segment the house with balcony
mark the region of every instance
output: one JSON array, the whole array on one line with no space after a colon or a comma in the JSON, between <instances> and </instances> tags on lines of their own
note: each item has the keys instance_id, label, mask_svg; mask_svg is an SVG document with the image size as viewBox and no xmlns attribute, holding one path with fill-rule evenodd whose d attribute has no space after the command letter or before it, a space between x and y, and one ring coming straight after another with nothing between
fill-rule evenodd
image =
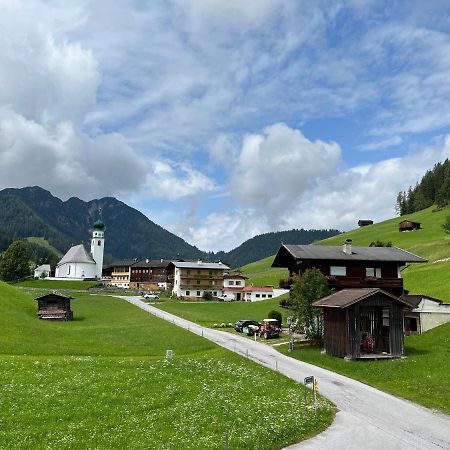
<instances>
[{"instance_id":1,"label":"house with balcony","mask_svg":"<svg viewBox=\"0 0 450 450\"><path fill-rule=\"evenodd\" d=\"M315 268L319 269L327 279L330 287L336 290L351 288L379 288L397 296L404 294L403 282L401 268L410 263L424 263L428 260L396 247L368 247L354 246L349 238L342 246L298 245L282 245L275 257L271 267L281 267L289 269L289 278L280 282L280 287L287 288L295 282L296 278L308 269Z\"/></svg>"},{"instance_id":2,"label":"house with balcony","mask_svg":"<svg viewBox=\"0 0 450 450\"><path fill-rule=\"evenodd\" d=\"M129 287L132 289L153 290L151 291L162 290L167 290L169 286L168 281L168 267L171 261L162 259L154 260L145 259L133 263L130 267L130 278Z\"/></svg>"},{"instance_id":3,"label":"house with balcony","mask_svg":"<svg viewBox=\"0 0 450 450\"><path fill-rule=\"evenodd\" d=\"M103 268L103 277L107 280L109 284L115 287L124 288L130 288L131 266L138 261L135 259L131 259L129 260L123 260L117 261L110 265Z\"/></svg>"},{"instance_id":4,"label":"house with balcony","mask_svg":"<svg viewBox=\"0 0 450 450\"><path fill-rule=\"evenodd\" d=\"M203 262L199 260L194 262L182 261L171 261L168 267L168 282L172 284L172 294L178 297L193 298L202 298L205 292L211 293L213 297L223 296L224 279L224 275L227 274L230 268L226 265L220 262L216 263Z\"/></svg>"}]
</instances>

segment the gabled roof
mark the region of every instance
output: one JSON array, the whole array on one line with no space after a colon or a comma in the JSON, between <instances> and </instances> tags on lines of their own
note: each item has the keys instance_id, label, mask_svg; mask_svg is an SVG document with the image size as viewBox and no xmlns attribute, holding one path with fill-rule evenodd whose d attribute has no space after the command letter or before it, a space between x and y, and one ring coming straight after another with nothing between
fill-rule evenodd
<instances>
[{"instance_id":1,"label":"gabled roof","mask_svg":"<svg viewBox=\"0 0 450 450\"><path fill-rule=\"evenodd\" d=\"M59 262L57 266L67 263L87 263L96 264L90 253L86 249L83 244L82 244L71 247L68 251Z\"/></svg>"},{"instance_id":2,"label":"gabled roof","mask_svg":"<svg viewBox=\"0 0 450 450\"><path fill-rule=\"evenodd\" d=\"M70 300L74 298L72 297L63 295L55 291L54 291L38 297L34 299L37 300L44 299L44 298L57 296L58 297L64 299Z\"/></svg>"},{"instance_id":3,"label":"gabled roof","mask_svg":"<svg viewBox=\"0 0 450 450\"><path fill-rule=\"evenodd\" d=\"M171 260L164 260L159 259L155 260L150 260L144 259L139 261L138 261L131 264L132 269L133 268L156 268L167 267L171 262Z\"/></svg>"},{"instance_id":4,"label":"gabled roof","mask_svg":"<svg viewBox=\"0 0 450 450\"><path fill-rule=\"evenodd\" d=\"M443 301L432 297L420 294L414 294L416 295L409 294L405 294L401 296L401 300L402 299L411 305L412 307L417 308L420 303L423 299L425 299L436 302L437 303L442 305Z\"/></svg>"},{"instance_id":5,"label":"gabled roof","mask_svg":"<svg viewBox=\"0 0 450 450\"><path fill-rule=\"evenodd\" d=\"M377 294L381 294L384 296L390 297L392 300L400 302L407 306L411 305L404 300L378 288L362 288L358 289L344 289L321 299L311 304L316 307L321 307L338 308L343 309L348 307L353 304Z\"/></svg>"},{"instance_id":6,"label":"gabled roof","mask_svg":"<svg viewBox=\"0 0 450 450\"><path fill-rule=\"evenodd\" d=\"M345 261L364 261L387 262L427 262L427 260L400 248L394 247L372 247L352 246L352 250L351 254L344 253L342 246L303 245L282 245L278 251L272 264L272 267L286 267L283 262L283 256L289 255L297 260L322 260Z\"/></svg>"},{"instance_id":7,"label":"gabled roof","mask_svg":"<svg viewBox=\"0 0 450 450\"><path fill-rule=\"evenodd\" d=\"M242 292L273 292L273 287L265 286L264 287L258 286L247 286L242 289Z\"/></svg>"},{"instance_id":8,"label":"gabled roof","mask_svg":"<svg viewBox=\"0 0 450 450\"><path fill-rule=\"evenodd\" d=\"M197 261L193 262L189 262L171 261L171 263L170 264L178 268L197 269L213 269L230 270L229 266L226 265L222 263L218 263L200 262Z\"/></svg>"},{"instance_id":9,"label":"gabled roof","mask_svg":"<svg viewBox=\"0 0 450 450\"><path fill-rule=\"evenodd\" d=\"M39 266L34 269L36 271L45 271L50 272L51 270L50 264L44 264Z\"/></svg>"}]
</instances>

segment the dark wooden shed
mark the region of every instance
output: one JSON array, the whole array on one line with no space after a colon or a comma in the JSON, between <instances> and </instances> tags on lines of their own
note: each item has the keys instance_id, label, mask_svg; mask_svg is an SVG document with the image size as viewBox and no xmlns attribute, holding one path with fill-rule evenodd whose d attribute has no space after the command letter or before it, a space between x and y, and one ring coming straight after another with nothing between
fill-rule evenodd
<instances>
[{"instance_id":1,"label":"dark wooden shed","mask_svg":"<svg viewBox=\"0 0 450 450\"><path fill-rule=\"evenodd\" d=\"M405 308L409 309L409 303L389 293L378 288L364 288L360 289L345 289L337 292L314 303L313 306L322 307L324 314L324 343L326 354L353 359L385 358L402 356L404 352L404 338L403 317Z\"/></svg>"},{"instance_id":2,"label":"dark wooden shed","mask_svg":"<svg viewBox=\"0 0 450 450\"><path fill-rule=\"evenodd\" d=\"M399 223L399 230L400 232L407 231L412 231L421 229L421 223L409 220L404 220Z\"/></svg>"},{"instance_id":3,"label":"dark wooden shed","mask_svg":"<svg viewBox=\"0 0 450 450\"><path fill-rule=\"evenodd\" d=\"M358 221L358 225L359 227L363 227L366 226L371 225L373 224L373 220L367 219L363 219Z\"/></svg>"},{"instance_id":4,"label":"dark wooden shed","mask_svg":"<svg viewBox=\"0 0 450 450\"><path fill-rule=\"evenodd\" d=\"M70 301L72 297L65 296L57 293L53 292L42 296L35 299L38 303L38 311L37 315L39 319L73 320L73 311L71 310Z\"/></svg>"}]
</instances>

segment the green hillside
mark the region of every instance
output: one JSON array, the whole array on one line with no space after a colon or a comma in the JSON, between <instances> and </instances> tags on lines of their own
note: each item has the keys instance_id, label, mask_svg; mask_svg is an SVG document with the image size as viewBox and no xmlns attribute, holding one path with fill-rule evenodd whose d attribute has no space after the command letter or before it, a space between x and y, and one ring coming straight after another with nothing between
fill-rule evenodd
<instances>
[{"instance_id":1,"label":"green hillside","mask_svg":"<svg viewBox=\"0 0 450 450\"><path fill-rule=\"evenodd\" d=\"M367 246L372 242L379 240L385 242L391 242L393 246L402 248L429 260L428 264L412 264L403 271L405 288L414 293L419 293L437 297L446 301L450 301L450 261L440 261L450 257L450 236L445 233L441 226L450 212L450 207L439 210L431 207L421 211L353 230L318 242L319 245L341 245L345 239L352 239L355 246ZM274 257L269 257L240 268L245 275L249 276L249 281L258 284L267 284L278 285L278 280L287 276L287 270L270 267ZM411 232L398 232L398 222L407 218L422 223L422 229Z\"/></svg>"}]
</instances>

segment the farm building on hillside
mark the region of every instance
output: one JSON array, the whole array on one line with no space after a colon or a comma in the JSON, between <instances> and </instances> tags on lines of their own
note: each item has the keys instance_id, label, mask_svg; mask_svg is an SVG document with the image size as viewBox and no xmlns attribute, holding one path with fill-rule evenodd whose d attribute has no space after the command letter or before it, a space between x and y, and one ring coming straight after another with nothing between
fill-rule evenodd
<instances>
[{"instance_id":1,"label":"farm building on hillside","mask_svg":"<svg viewBox=\"0 0 450 450\"><path fill-rule=\"evenodd\" d=\"M306 245L282 245L275 256L272 267L284 267L289 269L289 279L280 281L280 287L286 288L293 284L298 277L303 274L306 269L318 268L327 278L329 287L337 290L348 288L382 288L397 296L404 294L401 267L408 263L424 263L428 260L396 247L360 247L352 246L352 241L348 238L342 247L338 246Z\"/></svg>"},{"instance_id":2,"label":"farm building on hillside","mask_svg":"<svg viewBox=\"0 0 450 450\"><path fill-rule=\"evenodd\" d=\"M154 260L146 259L141 261L136 262L130 266L130 280L129 287L132 289L159 290L164 290L168 289L168 267L171 261L162 259Z\"/></svg>"},{"instance_id":3,"label":"farm building on hillside","mask_svg":"<svg viewBox=\"0 0 450 450\"><path fill-rule=\"evenodd\" d=\"M358 225L359 227L363 227L366 226L371 225L373 224L373 220L366 219L368 220L360 220L358 221Z\"/></svg>"},{"instance_id":4,"label":"farm building on hillside","mask_svg":"<svg viewBox=\"0 0 450 450\"><path fill-rule=\"evenodd\" d=\"M37 315L39 319L48 319L71 320L73 319L73 313L71 309L70 303L71 297L65 296L54 292L39 297L35 299L38 303L38 311Z\"/></svg>"},{"instance_id":5,"label":"farm building on hillside","mask_svg":"<svg viewBox=\"0 0 450 450\"><path fill-rule=\"evenodd\" d=\"M404 349L403 310L410 307L407 302L387 292L377 288L365 288L361 289L344 289L313 303L314 306L323 308L324 326L324 343L326 354L353 359L387 358L403 356Z\"/></svg>"},{"instance_id":6,"label":"farm building on hillside","mask_svg":"<svg viewBox=\"0 0 450 450\"><path fill-rule=\"evenodd\" d=\"M412 310L405 312L405 316L404 320L405 324L405 333L407 334L422 333L445 323L450 322L450 304L444 302L429 296L421 295L404 295L400 298L410 304Z\"/></svg>"},{"instance_id":7,"label":"farm building on hillside","mask_svg":"<svg viewBox=\"0 0 450 450\"><path fill-rule=\"evenodd\" d=\"M408 231L412 231L421 229L421 223L412 221L410 220L404 220L399 223L399 231L401 232Z\"/></svg>"},{"instance_id":8,"label":"farm building on hillside","mask_svg":"<svg viewBox=\"0 0 450 450\"><path fill-rule=\"evenodd\" d=\"M243 300L249 302L261 301L266 299L278 297L290 291L286 289L275 288L271 286L247 286L242 290L243 296Z\"/></svg>"}]
</instances>

